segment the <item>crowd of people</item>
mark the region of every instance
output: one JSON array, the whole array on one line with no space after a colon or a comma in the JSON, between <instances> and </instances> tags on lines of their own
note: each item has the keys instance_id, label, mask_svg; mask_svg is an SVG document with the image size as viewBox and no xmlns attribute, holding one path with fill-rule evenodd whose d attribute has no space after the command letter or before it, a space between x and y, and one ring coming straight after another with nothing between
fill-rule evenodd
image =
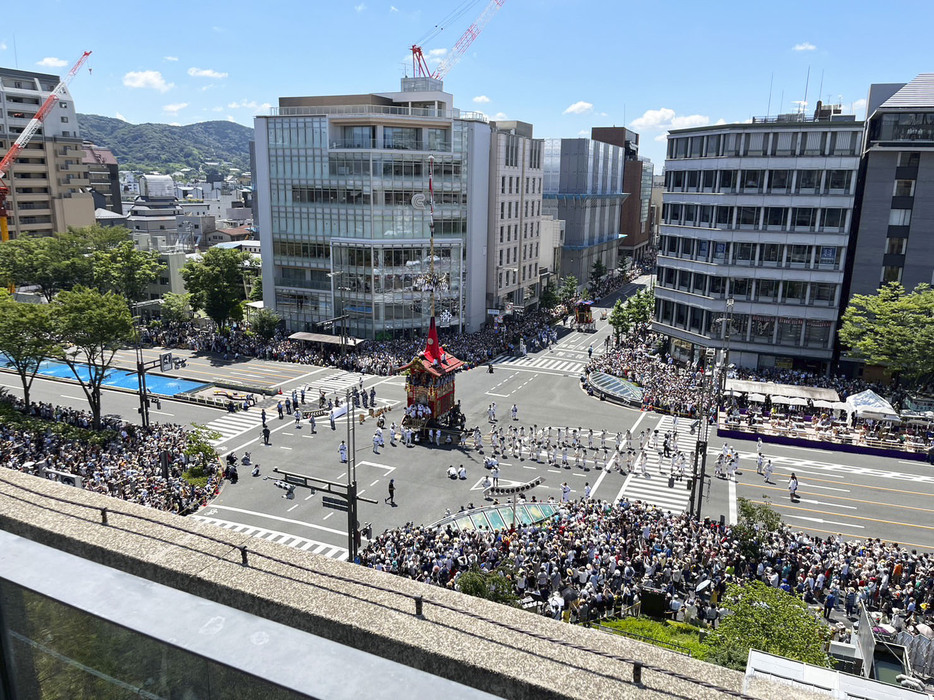
<instances>
[{"instance_id":1,"label":"crowd of people","mask_svg":"<svg viewBox=\"0 0 934 700\"><path fill-rule=\"evenodd\" d=\"M194 512L216 493L221 475L214 466L209 467L205 486L195 486L181 476L189 466L184 452L187 442L186 430L178 424L155 424L146 428L111 417L102 418L103 440L94 441L73 436L67 437L53 428L57 422L88 430L93 424L89 412L42 403L32 403L27 408L21 399L6 395L1 399L24 415L37 419L20 425L16 422L0 423L0 466L76 485L88 490L158 509L183 514Z\"/></svg>"},{"instance_id":2,"label":"crowd of people","mask_svg":"<svg viewBox=\"0 0 934 700\"><path fill-rule=\"evenodd\" d=\"M360 553L360 564L438 586L457 589L459 577L473 568L491 572L499 568L512 580L514 594L522 601L535 601L542 613L572 621L585 622L622 612L636 612L647 590L665 597L666 608L672 616L692 623L716 625L724 613L720 607L728 584L759 580L823 610L826 619L840 624L844 617L853 620L858 600L900 629L931 623L934 610L934 556L875 539L848 542L840 536L821 537L794 531L786 526L768 534L755 552L727 526L674 514L637 501L612 503L584 498L575 502L560 502L558 515L545 522L512 530L457 531L450 526L434 529L410 524L386 531L371 541Z\"/></svg>"}]
</instances>

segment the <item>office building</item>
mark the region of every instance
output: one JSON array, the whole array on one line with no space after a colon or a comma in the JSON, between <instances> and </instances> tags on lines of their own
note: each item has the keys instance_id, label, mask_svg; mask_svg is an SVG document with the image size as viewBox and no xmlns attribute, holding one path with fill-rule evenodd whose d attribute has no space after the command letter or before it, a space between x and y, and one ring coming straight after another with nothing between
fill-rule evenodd
<instances>
[{"instance_id":1,"label":"office building","mask_svg":"<svg viewBox=\"0 0 934 700\"><path fill-rule=\"evenodd\" d=\"M95 209L104 209L113 213L122 215L122 189L120 184L118 162L110 149L98 146L84 140L82 147L84 154L81 162L88 167L89 190L93 198Z\"/></svg>"},{"instance_id":2,"label":"office building","mask_svg":"<svg viewBox=\"0 0 934 700\"><path fill-rule=\"evenodd\" d=\"M755 119L750 123L679 129L669 135L657 271L655 329L671 339L671 353L678 359L689 362L699 360L703 347L728 347L730 362L741 366L825 369L831 362L856 190L862 123L819 103L813 118L800 114Z\"/></svg>"},{"instance_id":3,"label":"office building","mask_svg":"<svg viewBox=\"0 0 934 700\"><path fill-rule=\"evenodd\" d=\"M67 88L29 143L23 149L4 179L10 190L6 202L11 237L26 236L46 236L75 227L91 226L95 223L93 197L86 191L90 184L87 166L82 163L84 152L78 129L75 108ZM60 81L56 75L0 68L0 155L7 152Z\"/></svg>"},{"instance_id":4,"label":"office building","mask_svg":"<svg viewBox=\"0 0 934 700\"><path fill-rule=\"evenodd\" d=\"M491 138L490 218L487 271L487 304L491 310L510 311L532 307L537 303L541 289L541 275L545 273L538 260L542 254L541 218L543 169L542 164L543 140L532 138L533 128L531 124L514 122L491 122L492 133Z\"/></svg>"},{"instance_id":5,"label":"office building","mask_svg":"<svg viewBox=\"0 0 934 700\"><path fill-rule=\"evenodd\" d=\"M264 305L277 312L292 331L311 331L330 319L344 317L352 337L378 339L424 333L428 326L433 290L439 326L474 332L486 320L491 128L483 115L459 112L439 79L404 78L399 92L313 97L283 97L273 114L255 119L255 204L263 254ZM430 166L433 170L434 200L434 261L430 253L428 179Z\"/></svg>"},{"instance_id":6,"label":"office building","mask_svg":"<svg viewBox=\"0 0 934 700\"><path fill-rule=\"evenodd\" d=\"M560 262L562 276L573 275L583 286L590 281L594 263L599 259L608 271L616 268L620 235L620 211L626 196L623 187L625 152L623 147L584 138L569 139L545 139L543 207L545 213L565 221L565 239Z\"/></svg>"},{"instance_id":7,"label":"office building","mask_svg":"<svg viewBox=\"0 0 934 700\"><path fill-rule=\"evenodd\" d=\"M860 183L857 199L859 205L847 299L854 294L873 294L881 284L898 281L909 291L921 283L934 284L934 237L930 234L934 223L934 73L920 74L908 84L873 84L869 91Z\"/></svg>"}]
</instances>

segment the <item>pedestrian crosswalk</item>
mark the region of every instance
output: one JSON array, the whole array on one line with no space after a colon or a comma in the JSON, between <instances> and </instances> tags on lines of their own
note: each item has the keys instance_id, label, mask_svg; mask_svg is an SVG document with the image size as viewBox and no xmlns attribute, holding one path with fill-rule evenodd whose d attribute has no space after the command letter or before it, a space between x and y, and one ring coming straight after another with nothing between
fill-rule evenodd
<instances>
[{"instance_id":1,"label":"pedestrian crosswalk","mask_svg":"<svg viewBox=\"0 0 934 700\"><path fill-rule=\"evenodd\" d=\"M686 464L685 479L675 480L673 486L669 487L670 462L659 455L659 450L650 448L650 443L646 440L646 451L647 461L646 468L647 476L643 476L641 468L635 467L633 473L629 474L617 497L632 501L638 500L677 513L687 510L690 499L690 480L691 464ZM678 448L687 455L693 447L693 440L689 440L684 436L686 419L678 419L677 426L671 416L663 416L651 432L658 431L660 445L666 432L672 432L677 428L680 438Z\"/></svg>"},{"instance_id":2,"label":"pedestrian crosswalk","mask_svg":"<svg viewBox=\"0 0 934 700\"><path fill-rule=\"evenodd\" d=\"M361 375L357 373L345 371L338 371L318 379L306 385L306 402L311 403L316 402L322 390L326 396L332 396L337 393L343 396L344 392L354 386L359 384Z\"/></svg>"},{"instance_id":3,"label":"pedestrian crosswalk","mask_svg":"<svg viewBox=\"0 0 934 700\"><path fill-rule=\"evenodd\" d=\"M244 534L305 551L340 560L346 560L349 551L345 548L281 532L204 516L193 515L189 517L198 521L224 528L239 533Z\"/></svg>"},{"instance_id":4,"label":"pedestrian crosswalk","mask_svg":"<svg viewBox=\"0 0 934 700\"><path fill-rule=\"evenodd\" d=\"M569 374L576 375L582 373L587 363L586 357L579 359L573 359L569 357L554 356L546 354L528 355L521 357L513 355L505 355L497 362L497 366L527 370L542 370L551 373Z\"/></svg>"},{"instance_id":5,"label":"pedestrian crosswalk","mask_svg":"<svg viewBox=\"0 0 934 700\"><path fill-rule=\"evenodd\" d=\"M262 424L261 407L255 406L248 410L226 414L206 424L207 428L220 434L221 438L211 441L215 446L254 429L258 431Z\"/></svg>"}]
</instances>

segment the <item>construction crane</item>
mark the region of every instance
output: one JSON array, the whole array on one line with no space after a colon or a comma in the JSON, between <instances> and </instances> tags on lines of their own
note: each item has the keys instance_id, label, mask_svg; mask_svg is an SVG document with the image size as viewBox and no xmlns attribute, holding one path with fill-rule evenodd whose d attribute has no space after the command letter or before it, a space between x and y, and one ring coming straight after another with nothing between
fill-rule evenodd
<instances>
[{"instance_id":1,"label":"construction crane","mask_svg":"<svg viewBox=\"0 0 934 700\"><path fill-rule=\"evenodd\" d=\"M429 69L420 45L411 45L413 65L413 72L416 77L429 77L440 80L444 78L454 65L456 65L470 46L505 2L507 0L490 0L483 11L458 40L450 52L433 72Z\"/></svg>"},{"instance_id":2,"label":"construction crane","mask_svg":"<svg viewBox=\"0 0 934 700\"><path fill-rule=\"evenodd\" d=\"M65 89L90 55L91 51L85 51L66 76L58 84L49 95L7 153L0 162L0 242L9 242L8 215L5 205L10 190L2 181L21 151L29 142L41 126L44 119L57 101L64 95Z\"/></svg>"}]
</instances>

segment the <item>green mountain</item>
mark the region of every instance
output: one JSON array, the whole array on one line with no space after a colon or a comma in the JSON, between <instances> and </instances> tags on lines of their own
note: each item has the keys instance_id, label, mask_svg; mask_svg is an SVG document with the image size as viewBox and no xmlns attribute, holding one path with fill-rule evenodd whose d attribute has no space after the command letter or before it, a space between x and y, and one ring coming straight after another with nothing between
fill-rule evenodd
<instances>
[{"instance_id":1,"label":"green mountain","mask_svg":"<svg viewBox=\"0 0 934 700\"><path fill-rule=\"evenodd\" d=\"M196 172L215 168L223 173L231 166L247 172L250 168L249 157L249 145L254 129L227 121L211 121L182 126L155 123L133 124L118 119L88 114L77 114L81 138L112 150L122 169L170 173L187 167ZM205 162L219 163L219 166L205 166Z\"/></svg>"}]
</instances>

